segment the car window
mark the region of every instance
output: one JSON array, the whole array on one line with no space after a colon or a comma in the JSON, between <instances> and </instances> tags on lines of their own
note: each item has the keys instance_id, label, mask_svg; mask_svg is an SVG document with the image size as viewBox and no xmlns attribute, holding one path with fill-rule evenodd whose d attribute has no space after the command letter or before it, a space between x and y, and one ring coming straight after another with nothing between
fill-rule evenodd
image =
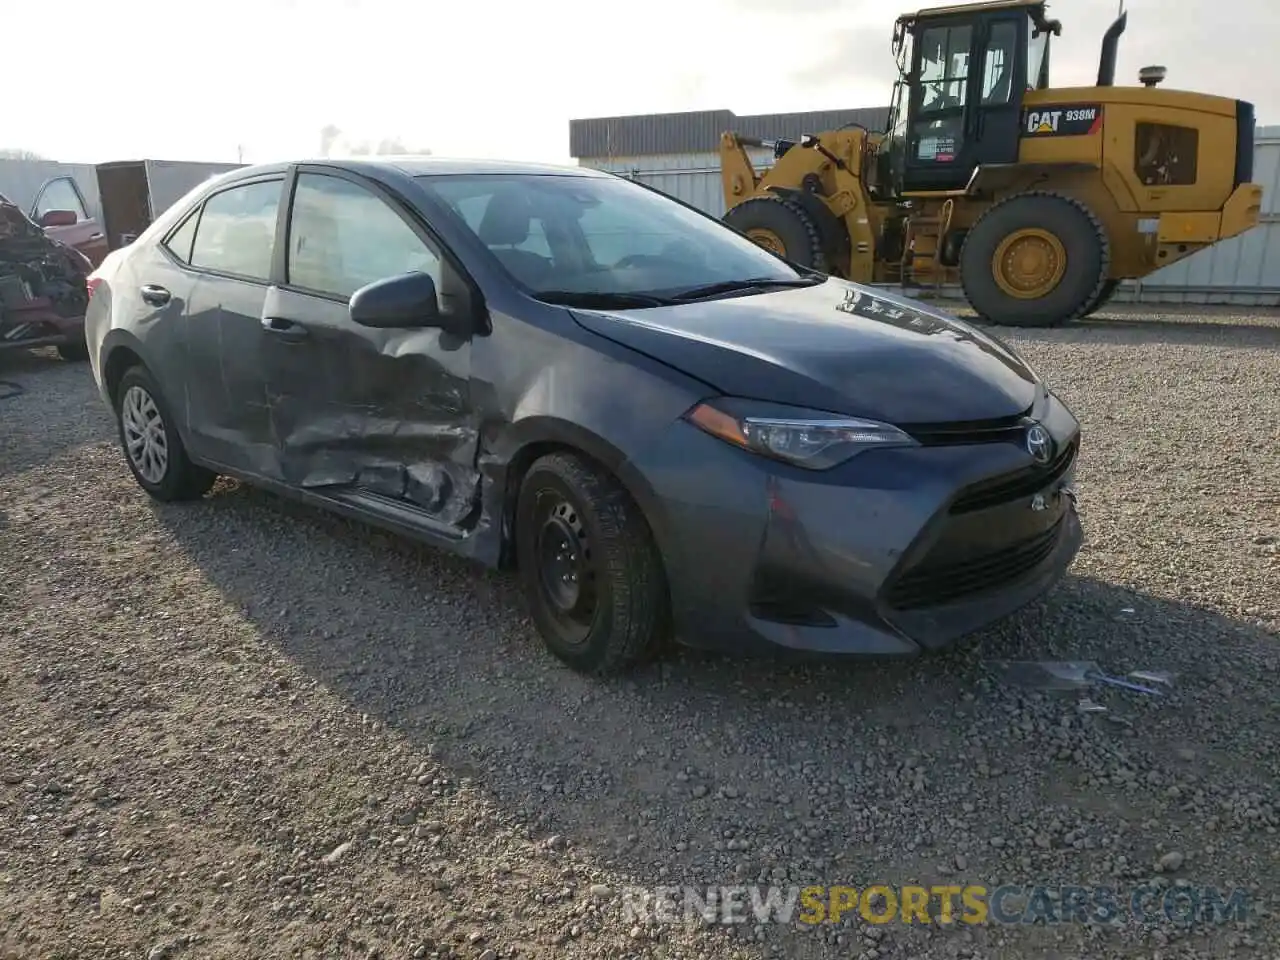
<instances>
[{"instance_id":1,"label":"car window","mask_svg":"<svg viewBox=\"0 0 1280 960\"><path fill-rule=\"evenodd\" d=\"M192 266L262 280L270 279L278 206L283 180L269 180L232 187L214 194L205 201L196 229L189 262Z\"/></svg>"},{"instance_id":2,"label":"car window","mask_svg":"<svg viewBox=\"0 0 1280 960\"><path fill-rule=\"evenodd\" d=\"M417 179L429 193L452 209L514 279L536 293L553 291L590 294L670 292L708 284L759 278L795 280L798 272L732 229L655 191L615 177L486 174L482 175L423 175ZM544 246L548 237L556 255Z\"/></svg>"},{"instance_id":3,"label":"car window","mask_svg":"<svg viewBox=\"0 0 1280 960\"><path fill-rule=\"evenodd\" d=\"M84 206L72 181L67 177L51 180L43 189L35 207L35 218L39 219L49 212L54 210L75 212L78 221L88 219Z\"/></svg>"},{"instance_id":4,"label":"car window","mask_svg":"<svg viewBox=\"0 0 1280 960\"><path fill-rule=\"evenodd\" d=\"M188 215L185 219L164 243L173 255L185 263L190 263L193 241L199 219L199 208Z\"/></svg>"},{"instance_id":5,"label":"car window","mask_svg":"<svg viewBox=\"0 0 1280 960\"><path fill-rule=\"evenodd\" d=\"M629 255L658 256L670 236L656 228L649 232L637 232L635 223L610 206L596 205L585 210L578 222L587 242L598 262L616 264Z\"/></svg>"},{"instance_id":6,"label":"car window","mask_svg":"<svg viewBox=\"0 0 1280 960\"><path fill-rule=\"evenodd\" d=\"M478 195L462 197L454 204L454 209L474 232L479 230L493 198L494 192L489 192ZM530 219L527 236L517 243L507 245L513 249L524 250L548 258L554 257L542 220Z\"/></svg>"},{"instance_id":7,"label":"car window","mask_svg":"<svg viewBox=\"0 0 1280 960\"><path fill-rule=\"evenodd\" d=\"M409 272L424 272L441 288L441 260L386 201L370 190L346 179L310 173L299 175L291 215L287 272L290 285L346 298L368 283Z\"/></svg>"}]
</instances>

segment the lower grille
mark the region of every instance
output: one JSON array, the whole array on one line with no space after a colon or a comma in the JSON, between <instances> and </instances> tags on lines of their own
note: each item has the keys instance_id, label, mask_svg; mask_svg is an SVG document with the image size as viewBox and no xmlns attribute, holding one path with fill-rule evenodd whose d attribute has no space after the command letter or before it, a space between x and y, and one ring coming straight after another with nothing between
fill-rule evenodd
<instances>
[{"instance_id":1,"label":"lower grille","mask_svg":"<svg viewBox=\"0 0 1280 960\"><path fill-rule=\"evenodd\" d=\"M927 560L904 573L889 590L887 600L892 607L903 610L938 606L1011 583L1031 571L1051 555L1063 530L1063 518L1052 527L1034 537L993 552L961 562L930 564Z\"/></svg>"}]
</instances>

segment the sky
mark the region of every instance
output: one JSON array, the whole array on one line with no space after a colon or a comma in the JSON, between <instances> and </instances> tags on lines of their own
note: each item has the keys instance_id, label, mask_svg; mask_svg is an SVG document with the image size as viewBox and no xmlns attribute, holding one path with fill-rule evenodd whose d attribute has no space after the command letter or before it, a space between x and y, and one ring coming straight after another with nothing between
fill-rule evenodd
<instances>
[{"instance_id":1,"label":"sky","mask_svg":"<svg viewBox=\"0 0 1280 960\"><path fill-rule=\"evenodd\" d=\"M0 29L6 36L42 38L39 42L5 44L4 73L24 80L5 97L0 148L25 149L68 163L144 158L255 162L317 155L324 126L340 127L344 143L390 139L444 156L567 162L570 118L728 108L739 115L887 105L895 72L888 46L893 19L910 6L862 0L642 0L624 5L592 0L168 0L63 0L53 5L32 0L0 0ZM1169 70L1165 86L1252 100L1260 123L1280 123L1280 63L1267 40L1280 32L1278 0L1127 0L1128 28L1121 40L1117 80L1132 84L1143 65L1162 64ZM1064 23L1052 55L1053 86L1092 85L1102 34L1117 13L1117 0L1057 0L1048 14Z\"/></svg>"}]
</instances>

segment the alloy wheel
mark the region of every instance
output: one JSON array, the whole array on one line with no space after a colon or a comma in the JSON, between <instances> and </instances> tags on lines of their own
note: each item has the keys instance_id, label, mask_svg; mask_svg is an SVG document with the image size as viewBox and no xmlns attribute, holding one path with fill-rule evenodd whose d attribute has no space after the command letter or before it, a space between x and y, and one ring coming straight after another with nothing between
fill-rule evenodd
<instances>
[{"instance_id":1,"label":"alloy wheel","mask_svg":"<svg viewBox=\"0 0 1280 960\"><path fill-rule=\"evenodd\" d=\"M168 436L158 407L151 395L141 386L133 385L126 391L121 404L121 418L126 452L132 464L142 478L149 484L159 484L164 480L169 464Z\"/></svg>"}]
</instances>

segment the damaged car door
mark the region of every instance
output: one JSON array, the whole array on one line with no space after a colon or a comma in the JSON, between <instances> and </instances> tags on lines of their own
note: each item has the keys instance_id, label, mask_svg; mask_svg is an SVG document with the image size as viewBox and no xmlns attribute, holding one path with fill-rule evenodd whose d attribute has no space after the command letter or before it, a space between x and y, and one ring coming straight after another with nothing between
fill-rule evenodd
<instances>
[{"instance_id":1,"label":"damaged car door","mask_svg":"<svg viewBox=\"0 0 1280 960\"><path fill-rule=\"evenodd\" d=\"M446 319L467 308L464 297L453 295L464 281L439 244L396 199L354 173L298 167L289 212L283 282L269 290L261 321L267 400L283 481L359 508L454 537L464 534L478 508L477 419L470 396L470 337L451 329ZM426 274L436 292L439 324L368 326L355 321L349 301L357 290L388 278Z\"/></svg>"},{"instance_id":2,"label":"damaged car door","mask_svg":"<svg viewBox=\"0 0 1280 960\"><path fill-rule=\"evenodd\" d=\"M196 278L183 304L184 381L181 386L188 415L192 450L223 466L253 474L271 476L276 457L268 409L264 399L261 317L271 280L280 205L284 184L282 175L233 184L212 194L168 235L164 245L170 257ZM140 274L140 299L158 308L181 298L184 293L162 273Z\"/></svg>"}]
</instances>

